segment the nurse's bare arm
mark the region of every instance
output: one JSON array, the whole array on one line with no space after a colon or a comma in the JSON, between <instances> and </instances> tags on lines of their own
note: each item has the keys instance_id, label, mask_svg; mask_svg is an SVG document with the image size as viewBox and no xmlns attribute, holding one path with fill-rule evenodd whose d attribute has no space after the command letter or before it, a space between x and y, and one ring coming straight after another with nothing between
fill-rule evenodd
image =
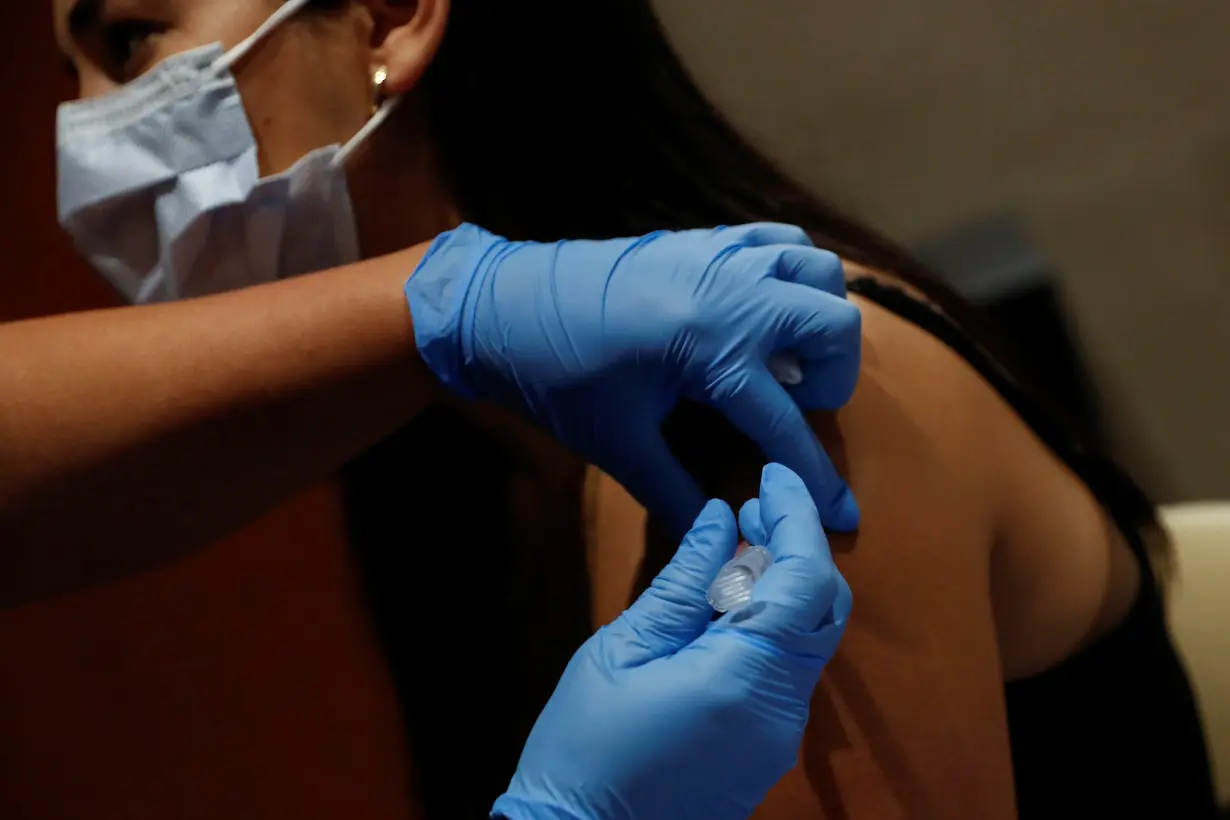
<instances>
[{"instance_id":1,"label":"nurse's bare arm","mask_svg":"<svg viewBox=\"0 0 1230 820\"><path fill-rule=\"evenodd\" d=\"M0 325L0 607L111 579L176 558L234 530L294 492L322 478L411 419L437 395L438 385L418 356L402 285L427 248L425 244L388 256L334 270L221 295L155 306L94 311Z\"/></svg>"}]
</instances>

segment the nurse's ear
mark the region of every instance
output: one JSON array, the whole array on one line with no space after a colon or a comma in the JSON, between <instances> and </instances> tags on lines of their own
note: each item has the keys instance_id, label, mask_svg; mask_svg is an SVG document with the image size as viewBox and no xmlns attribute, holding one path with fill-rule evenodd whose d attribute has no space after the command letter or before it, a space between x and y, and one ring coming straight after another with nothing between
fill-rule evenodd
<instances>
[{"instance_id":1,"label":"nurse's ear","mask_svg":"<svg viewBox=\"0 0 1230 820\"><path fill-rule=\"evenodd\" d=\"M450 0L363 0L373 18L373 72L382 67L388 72L382 90L385 97L400 96L410 91L421 78L436 55L444 36L450 9Z\"/></svg>"}]
</instances>

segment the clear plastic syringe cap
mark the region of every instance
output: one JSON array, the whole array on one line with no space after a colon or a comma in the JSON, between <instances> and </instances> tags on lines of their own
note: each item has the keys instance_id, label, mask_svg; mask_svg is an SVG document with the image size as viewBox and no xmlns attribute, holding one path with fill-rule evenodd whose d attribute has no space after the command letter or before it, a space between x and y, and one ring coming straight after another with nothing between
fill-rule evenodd
<instances>
[{"instance_id":1,"label":"clear plastic syringe cap","mask_svg":"<svg viewBox=\"0 0 1230 820\"><path fill-rule=\"evenodd\" d=\"M773 562L771 554L764 547L750 546L720 569L708 591L707 598L710 605L718 612L726 612L751 602L753 588L755 584Z\"/></svg>"}]
</instances>

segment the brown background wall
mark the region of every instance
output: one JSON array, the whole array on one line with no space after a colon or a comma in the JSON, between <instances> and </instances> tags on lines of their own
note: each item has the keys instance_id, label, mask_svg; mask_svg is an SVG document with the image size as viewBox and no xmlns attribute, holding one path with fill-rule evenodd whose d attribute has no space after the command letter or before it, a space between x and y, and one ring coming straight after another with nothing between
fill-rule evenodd
<instances>
[{"instance_id":1,"label":"brown background wall","mask_svg":"<svg viewBox=\"0 0 1230 820\"><path fill-rule=\"evenodd\" d=\"M405 766L392 696L354 597L337 504L328 487L308 493L230 540L178 566L105 589L0 615L0 817L13 820L33 818L282 818L397 817L406 815ZM47 3L19 2L6 7L0 109L6 113L0 210L5 252L0 277L0 321L111 304L114 297L68 250L55 223L53 126L56 101L71 90L58 74Z\"/></svg>"}]
</instances>

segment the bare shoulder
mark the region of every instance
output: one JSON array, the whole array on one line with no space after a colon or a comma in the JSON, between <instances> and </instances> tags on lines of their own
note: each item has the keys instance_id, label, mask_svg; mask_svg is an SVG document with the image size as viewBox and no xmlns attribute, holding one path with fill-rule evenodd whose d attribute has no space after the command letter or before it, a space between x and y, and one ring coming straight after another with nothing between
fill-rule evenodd
<instances>
[{"instance_id":1,"label":"bare shoulder","mask_svg":"<svg viewBox=\"0 0 1230 820\"><path fill-rule=\"evenodd\" d=\"M863 512L860 532L830 536L837 563L854 591L854 609L846 637L821 679L798 765L774 790L756 816L763 820L799 817L1014 817L1014 796L1003 688L1005 678L1058 660L1077 646L1106 576L1096 559L1086 560L1077 580L1060 559L1106 553L1106 533L1097 507L1079 482L1047 450L976 370L940 340L871 301L853 296L864 316L862 376L852 401L839 412L810 414L809 421L855 492ZM705 439L692 451L710 455L689 465L711 491L737 506L756 492L760 459L738 444ZM1054 603L1050 588L1065 588L1065 604L1049 623L1059 635L1042 648L1030 643L1029 614ZM677 545L656 542L651 526L644 553L651 570L665 561ZM628 549L617 524L632 513L626 506L594 531L616 533L612 549Z\"/></svg>"},{"instance_id":2,"label":"bare shoulder","mask_svg":"<svg viewBox=\"0 0 1230 820\"><path fill-rule=\"evenodd\" d=\"M989 576L995 524L992 460L979 450L996 432L988 413L995 408L994 395L964 361L934 338L874 304L854 297L863 313L864 354L860 382L851 403L837 414L810 414L809 421L851 485L863 510L859 533L831 536L835 557L854 592L854 609L845 638L820 680L798 765L771 793L756 815L759 819L877 817L1013 817L1014 801L1000 659ZM739 441L721 439L694 420L670 443L707 488L736 507L756 493L761 464L758 454ZM610 502L596 512L599 555L626 548L618 523L629 514ZM645 543L645 563L654 572L675 549L650 526ZM603 576L594 577L601 593Z\"/></svg>"},{"instance_id":3,"label":"bare shoulder","mask_svg":"<svg viewBox=\"0 0 1230 820\"><path fill-rule=\"evenodd\" d=\"M846 637L817 689L800 764L772 794L760 817L1013 817L1015 809L1003 688L1004 680L1041 671L1074 652L1099 624L1111 623L1118 547L1102 512L1084 485L1055 457L972 366L935 337L868 300L853 297L863 312L863 371L853 400L837 414L814 414L810 419L827 451L838 461L863 509L860 532L831 537L836 560L854 592L855 607Z\"/></svg>"},{"instance_id":4,"label":"bare shoulder","mask_svg":"<svg viewBox=\"0 0 1230 820\"><path fill-rule=\"evenodd\" d=\"M863 314L864 364L854 400L838 414L812 418L825 448L843 458L848 477L865 507L882 498L917 504L913 527L941 524L952 536L940 549L952 560L986 561L1004 676L1008 679L1029 676L1057 663L1115 624L1131 604L1139 581L1131 553L1086 485L1052 452L969 363L934 336L868 300L853 296ZM884 516L864 516L864 540L885 525ZM851 560L852 572L875 559L866 555Z\"/></svg>"},{"instance_id":5,"label":"bare shoulder","mask_svg":"<svg viewBox=\"0 0 1230 820\"><path fill-rule=\"evenodd\" d=\"M872 303L855 298L864 314L864 358L862 378L851 403L837 414L815 414L810 418L827 451L838 461L862 507L862 527L856 534L830 536L837 562L854 592L855 607L844 641L825 672L815 698L799 766L774 791L759 817L1013 817L1014 801L1000 658L989 575L995 526L992 460L982 451L995 431L993 397L968 365L936 339Z\"/></svg>"}]
</instances>

